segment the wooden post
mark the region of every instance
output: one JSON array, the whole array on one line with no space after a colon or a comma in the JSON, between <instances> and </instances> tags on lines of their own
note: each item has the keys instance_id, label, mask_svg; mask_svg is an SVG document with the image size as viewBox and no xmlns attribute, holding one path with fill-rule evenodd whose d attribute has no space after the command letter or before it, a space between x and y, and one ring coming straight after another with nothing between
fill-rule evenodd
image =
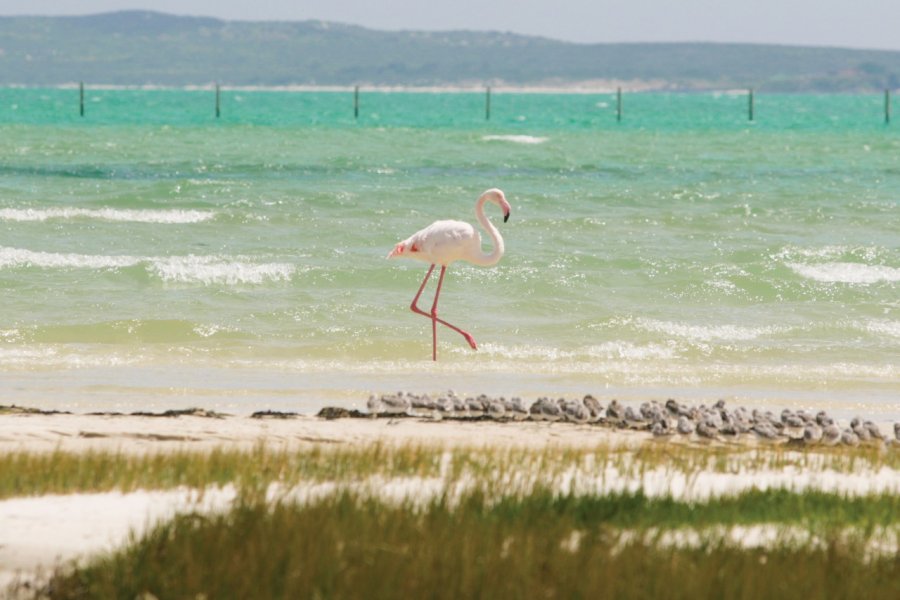
<instances>
[{"instance_id":1,"label":"wooden post","mask_svg":"<svg viewBox=\"0 0 900 600\"><path fill-rule=\"evenodd\" d=\"M891 117L891 98L890 89L886 89L884 99L884 106L885 124L889 124Z\"/></svg>"},{"instance_id":2,"label":"wooden post","mask_svg":"<svg viewBox=\"0 0 900 600\"><path fill-rule=\"evenodd\" d=\"M754 121L754 91L752 87L748 91L748 113L749 121Z\"/></svg>"},{"instance_id":3,"label":"wooden post","mask_svg":"<svg viewBox=\"0 0 900 600\"><path fill-rule=\"evenodd\" d=\"M220 86L217 81L215 88L215 114L216 118L220 118Z\"/></svg>"},{"instance_id":4,"label":"wooden post","mask_svg":"<svg viewBox=\"0 0 900 600\"><path fill-rule=\"evenodd\" d=\"M359 86L357 85L354 90L354 118L358 120L359 112Z\"/></svg>"},{"instance_id":5,"label":"wooden post","mask_svg":"<svg viewBox=\"0 0 900 600\"><path fill-rule=\"evenodd\" d=\"M491 107L491 89L489 85L486 89L485 110L485 119L490 121Z\"/></svg>"},{"instance_id":6,"label":"wooden post","mask_svg":"<svg viewBox=\"0 0 900 600\"><path fill-rule=\"evenodd\" d=\"M620 86L617 89L617 122L621 122L622 118L622 91Z\"/></svg>"},{"instance_id":7,"label":"wooden post","mask_svg":"<svg viewBox=\"0 0 900 600\"><path fill-rule=\"evenodd\" d=\"M80 82L79 89L79 104L80 116L83 117L84 115L84 86L83 82Z\"/></svg>"}]
</instances>

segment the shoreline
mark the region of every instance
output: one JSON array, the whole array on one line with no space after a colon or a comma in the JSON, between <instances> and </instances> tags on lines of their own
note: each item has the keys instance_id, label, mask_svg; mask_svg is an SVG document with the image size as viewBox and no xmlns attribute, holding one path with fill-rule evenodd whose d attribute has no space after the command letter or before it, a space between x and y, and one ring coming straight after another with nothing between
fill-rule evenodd
<instances>
[{"instance_id":1,"label":"shoreline","mask_svg":"<svg viewBox=\"0 0 900 600\"><path fill-rule=\"evenodd\" d=\"M200 408L172 409L159 412L72 412L0 404L0 452L103 451L142 453L187 450L203 451L225 446L245 450L261 445L288 450L306 449L317 446L360 447L375 445L460 448L487 447L542 449L557 447L587 449L599 446L633 448L653 442L687 445L723 445L731 447L790 446L799 448L868 446L900 451L900 424L882 419L834 419L822 410L814 416L808 411L784 409L779 412L728 408L723 400L711 406L652 401L636 406L614 400L601 404L590 395L574 400L540 398L532 403L485 396L460 398L452 394L434 398L401 393L369 397L367 411L327 405L314 415L267 409L248 415L233 415Z\"/></svg>"},{"instance_id":2,"label":"shoreline","mask_svg":"<svg viewBox=\"0 0 900 600\"><path fill-rule=\"evenodd\" d=\"M564 447L587 447L606 444L633 446L650 439L650 433L634 431L613 431L589 425L576 425L567 423L471 421L448 422L416 417L390 418L353 418L327 419L309 415L298 415L287 418L255 418L243 416L222 416L218 417L185 415L178 417L80 414L76 413L32 414L0 414L0 452L70 452L109 451L139 454L182 450L203 451L225 446L234 449L251 449L261 444L285 450L300 450L317 446L336 447L356 447L375 444L462 447L520 447L527 448Z\"/></svg>"}]
</instances>

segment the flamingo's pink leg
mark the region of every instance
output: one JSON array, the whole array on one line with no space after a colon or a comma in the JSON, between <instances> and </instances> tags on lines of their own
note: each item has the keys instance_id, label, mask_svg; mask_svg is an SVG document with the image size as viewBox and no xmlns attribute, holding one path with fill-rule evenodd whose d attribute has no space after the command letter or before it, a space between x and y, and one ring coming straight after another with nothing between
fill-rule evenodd
<instances>
[{"instance_id":1,"label":"flamingo's pink leg","mask_svg":"<svg viewBox=\"0 0 900 600\"><path fill-rule=\"evenodd\" d=\"M429 318L432 320L433 336L433 360L436 360L436 324L439 323L461 334L466 340L472 349L477 349L477 345L473 337L468 333L442 319L437 317L437 304L442 285L443 280L446 270L446 266L442 266L441 272L430 315L417 306L418 300L423 292L424 288L436 265L432 264L427 273L419 289L410 306L411 310L416 313Z\"/></svg>"},{"instance_id":2,"label":"flamingo's pink leg","mask_svg":"<svg viewBox=\"0 0 900 600\"><path fill-rule=\"evenodd\" d=\"M437 304L444 277L447 267L442 265L438 283L431 310L431 314L433 337L433 361L437 361L436 346L436 336L437 314Z\"/></svg>"},{"instance_id":3,"label":"flamingo's pink leg","mask_svg":"<svg viewBox=\"0 0 900 600\"><path fill-rule=\"evenodd\" d=\"M418 308L417 303L436 265L432 264L429 269L424 278L421 285L410 306L411 310L414 312L428 316L425 312Z\"/></svg>"}]
</instances>

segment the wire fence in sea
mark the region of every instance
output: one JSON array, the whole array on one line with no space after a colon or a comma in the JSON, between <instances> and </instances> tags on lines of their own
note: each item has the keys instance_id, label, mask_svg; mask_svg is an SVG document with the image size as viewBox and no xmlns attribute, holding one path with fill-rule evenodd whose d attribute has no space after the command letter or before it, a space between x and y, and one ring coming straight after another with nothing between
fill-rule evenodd
<instances>
[{"instance_id":1,"label":"wire fence in sea","mask_svg":"<svg viewBox=\"0 0 900 600\"><path fill-rule=\"evenodd\" d=\"M79 85L53 88L0 88L0 124L32 123L161 124L179 125L221 123L259 125L355 125L437 127L581 128L708 128L753 126L800 129L890 125L892 117L892 91L884 90L883 94L761 94L752 89L715 92L658 92L614 90L594 91L527 90L489 87L477 89L389 89L360 87L308 89L227 88L218 84L191 88L139 88Z\"/></svg>"}]
</instances>

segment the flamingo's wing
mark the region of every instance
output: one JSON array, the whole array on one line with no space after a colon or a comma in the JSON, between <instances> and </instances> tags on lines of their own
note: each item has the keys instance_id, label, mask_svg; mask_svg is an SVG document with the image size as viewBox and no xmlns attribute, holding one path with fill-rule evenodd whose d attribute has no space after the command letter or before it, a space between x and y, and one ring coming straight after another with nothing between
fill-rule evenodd
<instances>
[{"instance_id":1,"label":"flamingo's wing","mask_svg":"<svg viewBox=\"0 0 900 600\"><path fill-rule=\"evenodd\" d=\"M468 255L472 246L480 246L480 237L478 233L470 224L459 221L446 220L435 222L396 245L394 249L389 253L388 258L399 257L413 258L436 264L447 265Z\"/></svg>"}]
</instances>

